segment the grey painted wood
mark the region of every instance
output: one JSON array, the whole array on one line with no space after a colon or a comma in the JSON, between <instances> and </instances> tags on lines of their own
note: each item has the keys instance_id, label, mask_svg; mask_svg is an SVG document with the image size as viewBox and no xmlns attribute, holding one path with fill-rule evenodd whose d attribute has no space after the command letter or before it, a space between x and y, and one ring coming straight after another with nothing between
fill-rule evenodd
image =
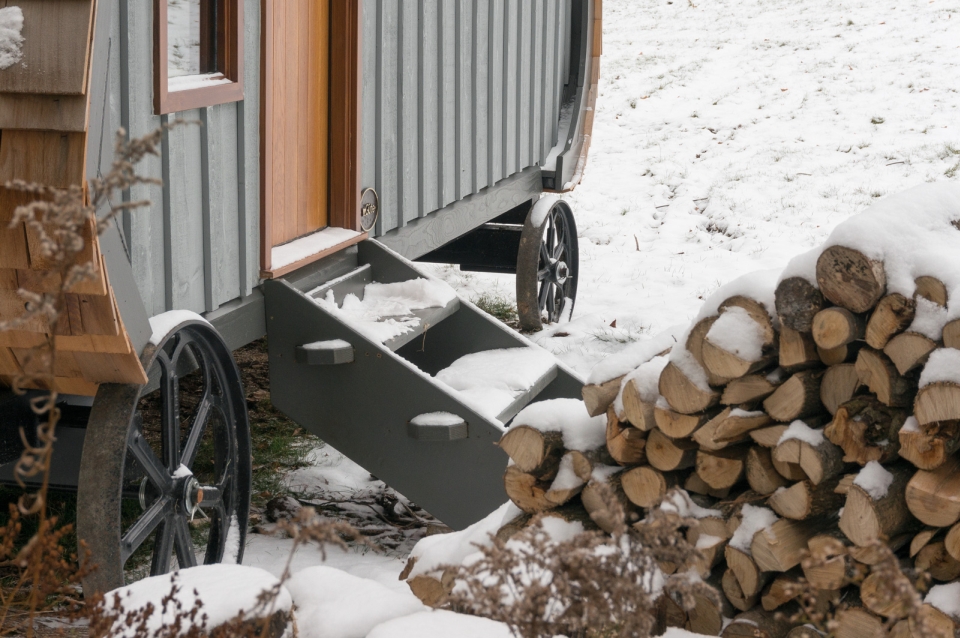
<instances>
[{"instance_id":1,"label":"grey painted wood","mask_svg":"<svg viewBox=\"0 0 960 638\"><path fill-rule=\"evenodd\" d=\"M519 68L516 74L517 87L517 120L518 126L517 137L517 166L522 167L530 164L529 139L531 126L530 117L532 109L532 80L531 73L533 62L532 47L534 43L532 23L532 11L534 0L525 0L519 3L518 28L519 37L518 44L518 62Z\"/></svg>"},{"instance_id":2,"label":"grey painted wood","mask_svg":"<svg viewBox=\"0 0 960 638\"><path fill-rule=\"evenodd\" d=\"M424 0L419 1L420 18L418 26L420 47L418 51L420 58L420 71L421 85L418 92L420 137L419 142L419 185L421 207L417 216L422 217L440 207L439 184L439 142L440 138L439 113L440 96L439 41L437 37L439 16Z\"/></svg>"},{"instance_id":3,"label":"grey painted wood","mask_svg":"<svg viewBox=\"0 0 960 638\"><path fill-rule=\"evenodd\" d=\"M533 20L531 26L533 32L530 37L531 49L531 102L528 120L530 125L530 136L528 162L540 164L541 158L541 124L544 117L544 77L548 62L544 49L544 28L546 24L544 0L533 0L532 7Z\"/></svg>"},{"instance_id":4,"label":"grey painted wood","mask_svg":"<svg viewBox=\"0 0 960 638\"><path fill-rule=\"evenodd\" d=\"M490 72L489 55L489 0L483 3L478 0L473 3L474 38L473 43L473 56L476 72L473 79L474 103L474 123L472 134L475 147L475 166L473 186L473 193L490 186L489 175L490 140L489 131L489 76Z\"/></svg>"},{"instance_id":5,"label":"grey painted wood","mask_svg":"<svg viewBox=\"0 0 960 638\"><path fill-rule=\"evenodd\" d=\"M475 192L475 149L473 132L475 120L474 34L473 5L476 0L458 0L456 20L457 28L457 95L458 101L457 110L457 142L458 164L456 198L460 199L468 194Z\"/></svg>"},{"instance_id":6,"label":"grey painted wood","mask_svg":"<svg viewBox=\"0 0 960 638\"><path fill-rule=\"evenodd\" d=\"M419 217L420 209L420 187L418 178L420 147L419 108L420 104L420 66L419 51L421 42L419 24L420 12L417 2L403 2L399 8L399 34L397 56L400 62L398 78L398 94L400 117L398 124L398 198L399 204L398 225Z\"/></svg>"},{"instance_id":7,"label":"grey painted wood","mask_svg":"<svg viewBox=\"0 0 960 638\"><path fill-rule=\"evenodd\" d=\"M380 162L378 155L377 104L379 99L377 77L379 38L377 26L379 12L378 3L374 0L365 0L360 4L361 10L361 128L360 142L362 159L360 170L361 188L379 188L378 177Z\"/></svg>"},{"instance_id":8,"label":"grey painted wood","mask_svg":"<svg viewBox=\"0 0 960 638\"><path fill-rule=\"evenodd\" d=\"M505 50L504 39L504 23L502 19L504 12L504 0L490 0L488 13L489 33L489 57L488 106L489 120L488 137L490 146L489 161L490 183L494 184L504 177L504 108L503 77Z\"/></svg>"},{"instance_id":9,"label":"grey painted wood","mask_svg":"<svg viewBox=\"0 0 960 638\"><path fill-rule=\"evenodd\" d=\"M503 128L504 175L511 175L519 169L518 130L517 120L519 97L519 44L520 0L504 0L504 39L503 100Z\"/></svg>"},{"instance_id":10,"label":"grey painted wood","mask_svg":"<svg viewBox=\"0 0 960 638\"><path fill-rule=\"evenodd\" d=\"M379 183L377 190L380 195L381 206L378 226L383 229L398 227L401 218L399 214L400 198L399 162L401 157L398 144L400 135L398 89L400 81L400 65L397 56L399 41L399 3L392 0L377 0L379 8L378 40L380 44L378 64L378 152L380 160Z\"/></svg>"},{"instance_id":11,"label":"grey painted wood","mask_svg":"<svg viewBox=\"0 0 960 638\"><path fill-rule=\"evenodd\" d=\"M439 42L441 79L439 89L441 136L441 146L438 160L440 175L440 206L446 206L457 199L457 176L459 165L459 158L457 150L457 109L458 105L457 56L456 48L457 36L456 14L457 10L457 0L438 0L439 18Z\"/></svg>"},{"instance_id":12,"label":"grey painted wood","mask_svg":"<svg viewBox=\"0 0 960 638\"><path fill-rule=\"evenodd\" d=\"M205 306L205 283L203 262L204 248L204 238L202 212L201 153L201 128L194 123L201 118L197 109L179 113L174 119L177 125L168 132L169 174L168 198L170 202L171 242L168 246L172 259L172 308L203 311Z\"/></svg>"},{"instance_id":13,"label":"grey painted wood","mask_svg":"<svg viewBox=\"0 0 960 638\"><path fill-rule=\"evenodd\" d=\"M238 156L240 160L238 167L238 223L239 227L238 246L241 289L239 295L248 296L259 282L260 204L260 67L261 17L260 12L261 0L245 0L245 51L255 53L245 55L245 100L238 104Z\"/></svg>"}]
</instances>

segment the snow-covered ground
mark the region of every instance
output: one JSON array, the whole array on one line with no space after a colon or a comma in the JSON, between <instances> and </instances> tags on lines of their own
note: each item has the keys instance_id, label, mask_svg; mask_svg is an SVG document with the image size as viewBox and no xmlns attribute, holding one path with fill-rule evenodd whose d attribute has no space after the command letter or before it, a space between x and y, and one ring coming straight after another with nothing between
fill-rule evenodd
<instances>
[{"instance_id":1,"label":"snow-covered ground","mask_svg":"<svg viewBox=\"0 0 960 638\"><path fill-rule=\"evenodd\" d=\"M834 226L878 198L929 181L958 179L960 168L960 0L867 1L821 0L604 0L604 58L592 150L584 181L568 198L578 216L581 262L579 295L571 323L549 328L534 338L586 376L595 363L640 337L688 320L695 315L702 300L722 284L752 270L782 267L790 258L824 240ZM398 577L411 542L405 542L389 555L333 549L324 564L376 582L401 596L413 597ZM351 493L383 486L326 447L315 467L290 477L290 485ZM372 636L508 635L480 625L456 628L448 615L421 612L373 631ZM472 300L484 296L514 299L514 277L460 272L457 268L437 266L433 271ZM280 575L289 554L290 540L251 533L244 562ZM322 563L318 550L303 547L293 561L294 571ZM357 627L363 626L364 605L346 606L358 615ZM301 635L355 635L305 632Z\"/></svg>"}]
</instances>

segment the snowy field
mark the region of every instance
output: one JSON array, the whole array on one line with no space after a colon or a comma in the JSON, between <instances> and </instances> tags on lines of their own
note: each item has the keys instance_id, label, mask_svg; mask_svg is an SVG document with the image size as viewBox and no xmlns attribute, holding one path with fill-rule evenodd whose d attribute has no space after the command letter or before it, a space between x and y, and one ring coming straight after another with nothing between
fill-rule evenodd
<instances>
[{"instance_id":1,"label":"snowy field","mask_svg":"<svg viewBox=\"0 0 960 638\"><path fill-rule=\"evenodd\" d=\"M569 197L578 219L581 257L580 291L572 321L534 337L585 376L598 360L638 338L690 320L705 297L722 284L751 270L783 267L789 258L823 241L834 226L878 198L928 181L957 180L960 168L960 0L847 2L835 0L698 0L604 0L604 55L591 158L582 185ZM392 555L332 552L326 564L374 581L412 601L405 584L396 579L412 542L400 545ZM446 614L420 614L372 632L370 636L504 636L508 633ZM290 477L290 485L346 491L378 488L364 471L327 449L314 468ZM472 300L484 296L514 300L514 277L465 273L449 266L434 271ZM279 575L288 556L289 541L252 533L244 562ZM366 636L369 604L337 604L339 636ZM319 552L305 547L293 561L295 570L320 563ZM323 624L305 623L299 627L302 636L327 636Z\"/></svg>"}]
</instances>

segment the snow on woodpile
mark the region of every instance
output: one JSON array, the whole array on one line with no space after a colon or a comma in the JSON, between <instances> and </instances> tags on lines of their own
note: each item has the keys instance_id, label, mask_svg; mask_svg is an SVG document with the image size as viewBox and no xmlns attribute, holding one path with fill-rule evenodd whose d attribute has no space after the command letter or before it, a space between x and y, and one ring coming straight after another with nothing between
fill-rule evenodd
<instances>
[{"instance_id":1,"label":"snow on woodpile","mask_svg":"<svg viewBox=\"0 0 960 638\"><path fill-rule=\"evenodd\" d=\"M931 384L947 382L960 383L960 350L952 348L942 348L931 353L920 377L919 384L921 388Z\"/></svg>"},{"instance_id":2,"label":"snow on woodpile","mask_svg":"<svg viewBox=\"0 0 960 638\"><path fill-rule=\"evenodd\" d=\"M173 625L177 613L175 604L163 605L163 600L177 588L174 600L180 603L184 612L189 612L198 602L202 602L201 615L206 615L206 626L208 630L224 624L243 612L248 619L278 612L290 613L293 599L286 587L280 587L272 605L266 608L259 604L258 597L264 592L274 590L279 583L278 579L262 569L235 565L212 564L183 569L172 573L150 577L112 591L105 596L104 603L108 611L119 611L124 614L145 609L148 604L152 604L155 612L147 619L146 626L151 635L159 634L159 629ZM126 626L122 614L113 633L117 638L133 636L134 628ZM182 622L182 633L189 631L192 625Z\"/></svg>"},{"instance_id":3,"label":"snow on woodpile","mask_svg":"<svg viewBox=\"0 0 960 638\"><path fill-rule=\"evenodd\" d=\"M931 605L956 621L960 621L960 581L951 583L936 585L931 588L924 600L924 602Z\"/></svg>"},{"instance_id":4,"label":"snow on woodpile","mask_svg":"<svg viewBox=\"0 0 960 638\"><path fill-rule=\"evenodd\" d=\"M21 35L24 19L21 7L16 6L8 6L0 8L0 70L4 70L20 62L22 58L22 46L25 38Z\"/></svg>"},{"instance_id":5,"label":"snow on woodpile","mask_svg":"<svg viewBox=\"0 0 960 638\"><path fill-rule=\"evenodd\" d=\"M860 471L854 480L853 484L862 489L875 500L880 500L886 496L890 487L894 481L894 476L879 463L875 461L869 461Z\"/></svg>"},{"instance_id":6,"label":"snow on woodpile","mask_svg":"<svg viewBox=\"0 0 960 638\"><path fill-rule=\"evenodd\" d=\"M768 529L779 520L776 514L768 508L755 506L748 504L741 509L741 521L729 542L730 546L749 554L751 553L751 545L755 535L764 530Z\"/></svg>"},{"instance_id":7,"label":"snow on woodpile","mask_svg":"<svg viewBox=\"0 0 960 638\"><path fill-rule=\"evenodd\" d=\"M641 339L629 345L619 352L606 358L595 366L591 371L587 381L591 384L600 384L627 374L659 355L670 350L677 343L679 338L686 326L682 324L678 324L648 339Z\"/></svg>"},{"instance_id":8,"label":"snow on woodpile","mask_svg":"<svg viewBox=\"0 0 960 638\"><path fill-rule=\"evenodd\" d=\"M446 610L430 610L386 622L376 627L368 634L366 638L513 638L514 635L507 625L484 618L451 612Z\"/></svg>"},{"instance_id":9,"label":"snow on woodpile","mask_svg":"<svg viewBox=\"0 0 960 638\"><path fill-rule=\"evenodd\" d=\"M562 436L563 445L567 450L584 451L594 450L604 445L606 420L603 416L590 417L582 401L575 399L554 399L532 403L522 410L514 419L511 427L525 425L543 432L559 432Z\"/></svg>"}]
</instances>

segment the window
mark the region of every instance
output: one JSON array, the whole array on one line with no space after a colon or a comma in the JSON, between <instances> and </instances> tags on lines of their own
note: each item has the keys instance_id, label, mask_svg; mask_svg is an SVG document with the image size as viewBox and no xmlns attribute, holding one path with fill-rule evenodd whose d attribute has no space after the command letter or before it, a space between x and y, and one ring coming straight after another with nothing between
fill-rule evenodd
<instances>
[{"instance_id":1,"label":"window","mask_svg":"<svg viewBox=\"0 0 960 638\"><path fill-rule=\"evenodd\" d=\"M243 100L243 0L155 0L154 57L154 100L156 114L162 114Z\"/></svg>"}]
</instances>

